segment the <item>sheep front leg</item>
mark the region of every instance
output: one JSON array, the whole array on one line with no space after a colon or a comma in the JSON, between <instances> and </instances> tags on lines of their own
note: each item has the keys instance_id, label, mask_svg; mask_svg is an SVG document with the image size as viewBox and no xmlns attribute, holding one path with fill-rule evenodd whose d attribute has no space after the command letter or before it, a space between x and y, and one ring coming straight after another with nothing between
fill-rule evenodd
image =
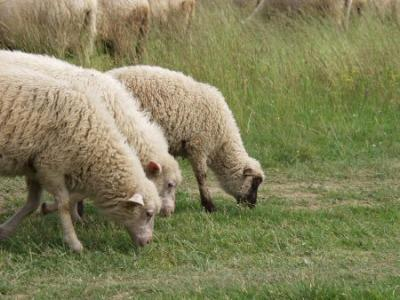
<instances>
[{"instance_id":1,"label":"sheep front leg","mask_svg":"<svg viewBox=\"0 0 400 300\"><path fill-rule=\"evenodd\" d=\"M204 159L197 161L195 160L191 160L192 167L198 184L200 195L201 203L207 212L212 212L216 211L216 208L212 201L211 196L211 194L207 186L207 168L206 159Z\"/></svg>"},{"instance_id":2,"label":"sheep front leg","mask_svg":"<svg viewBox=\"0 0 400 300\"><path fill-rule=\"evenodd\" d=\"M69 194L66 188L61 189L55 196L56 201L58 206L58 210L63 230L64 236L64 240L74 252L80 252L84 249L76 234L70 212L70 203Z\"/></svg>"},{"instance_id":3,"label":"sheep front leg","mask_svg":"<svg viewBox=\"0 0 400 300\"><path fill-rule=\"evenodd\" d=\"M23 220L26 217L36 210L39 206L42 189L39 183L32 179L26 178L26 182L28 190L27 200L24 206L13 215L13 216L0 226L0 240L3 240L11 236L15 231L17 227Z\"/></svg>"}]
</instances>

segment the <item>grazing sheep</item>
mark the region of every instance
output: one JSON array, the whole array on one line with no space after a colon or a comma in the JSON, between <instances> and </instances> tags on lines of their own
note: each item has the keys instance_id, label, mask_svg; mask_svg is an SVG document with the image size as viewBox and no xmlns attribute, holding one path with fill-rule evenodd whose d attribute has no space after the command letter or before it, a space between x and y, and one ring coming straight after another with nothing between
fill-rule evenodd
<instances>
[{"instance_id":1,"label":"grazing sheep","mask_svg":"<svg viewBox=\"0 0 400 300\"><path fill-rule=\"evenodd\" d=\"M202 205L210 212L215 210L206 182L206 175L208 166L213 170L224 190L236 198L238 202L247 202L249 206L255 206L257 198L257 190L264 178L259 162L249 156L244 148L239 131L232 114L222 95L216 88L195 81L191 78L180 73L152 66L132 66L112 70L107 72L122 82L137 97L143 108L149 111L154 121L158 122L164 129L170 146L170 152L175 155L187 157L192 165L199 187Z\"/></svg>"},{"instance_id":2,"label":"grazing sheep","mask_svg":"<svg viewBox=\"0 0 400 300\"><path fill-rule=\"evenodd\" d=\"M110 47L113 53L120 58L128 56L133 58L141 56L144 50L144 46L149 29L150 13L150 9L148 0L99 0L98 28L99 39L107 46Z\"/></svg>"},{"instance_id":3,"label":"grazing sheep","mask_svg":"<svg viewBox=\"0 0 400 300\"><path fill-rule=\"evenodd\" d=\"M117 125L121 132L127 139L128 144L136 151L144 169L148 177L155 183L160 195L162 199L162 214L168 216L173 213L175 206L175 195L176 187L181 183L181 175L178 163L168 152L168 144L161 129L157 124L150 122L147 116L140 112L135 100L120 82L110 76L97 71L78 67L57 59L46 56L29 54L16 51L0 51L0 60L7 61L16 65L28 67L37 71L43 72L58 79L68 81L75 88L84 93L88 93L88 97L92 97L93 94L102 99L114 118Z\"/></svg>"},{"instance_id":4,"label":"grazing sheep","mask_svg":"<svg viewBox=\"0 0 400 300\"><path fill-rule=\"evenodd\" d=\"M25 176L28 188L28 196L26 204L13 216L0 226L0 240L8 238L16 229L19 223L39 206L42 187L54 196L58 204L59 214L63 229L65 242L75 251L81 251L83 247L76 235L71 219L70 208L75 193L94 197L94 202L107 216L124 225L135 242L141 246L151 242L155 214L159 210L161 203L154 184L146 176L135 153L126 145L124 137L120 134L112 118L101 99L94 97L90 99L84 94L72 89L67 82L58 81L41 73L2 62L0 68L0 174L4 176Z\"/></svg>"},{"instance_id":5,"label":"grazing sheep","mask_svg":"<svg viewBox=\"0 0 400 300\"><path fill-rule=\"evenodd\" d=\"M391 18L396 21L400 20L399 19L400 7L400 0L370 0L370 6L372 6L375 10L378 15L382 18L386 18L387 17Z\"/></svg>"},{"instance_id":6,"label":"grazing sheep","mask_svg":"<svg viewBox=\"0 0 400 300\"><path fill-rule=\"evenodd\" d=\"M236 6L243 7L250 6L254 7L258 5L261 1L262 0L233 0L233 2Z\"/></svg>"},{"instance_id":7,"label":"grazing sheep","mask_svg":"<svg viewBox=\"0 0 400 300\"><path fill-rule=\"evenodd\" d=\"M193 19L195 12L196 0L149 0L152 22L157 24L161 27L170 27L174 29L179 27L185 31L189 28L192 19Z\"/></svg>"},{"instance_id":8,"label":"grazing sheep","mask_svg":"<svg viewBox=\"0 0 400 300\"><path fill-rule=\"evenodd\" d=\"M0 45L9 48L18 48L35 52L42 51L63 55L69 51L79 55L87 61L93 49L93 45L96 33L97 0L42 0L38 1L32 0L2 0L0 3Z\"/></svg>"},{"instance_id":9,"label":"grazing sheep","mask_svg":"<svg viewBox=\"0 0 400 300\"><path fill-rule=\"evenodd\" d=\"M305 12L318 15L322 13L323 15L331 17L334 20L339 24L341 24L343 20L345 9L345 0L262 0L257 6L252 14L251 13L250 19L257 17L261 17L270 16L276 13L282 13L286 14L297 13L305 13Z\"/></svg>"}]
</instances>

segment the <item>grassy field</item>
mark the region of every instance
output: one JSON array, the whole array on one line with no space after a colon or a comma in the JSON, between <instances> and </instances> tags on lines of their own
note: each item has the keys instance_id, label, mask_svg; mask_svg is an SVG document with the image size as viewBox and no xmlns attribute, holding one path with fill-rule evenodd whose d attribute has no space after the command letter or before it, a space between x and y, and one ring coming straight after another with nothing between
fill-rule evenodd
<instances>
[{"instance_id":1,"label":"grassy field","mask_svg":"<svg viewBox=\"0 0 400 300\"><path fill-rule=\"evenodd\" d=\"M123 230L104 220L92 206L88 206L86 223L77 225L78 234L86 248L82 256L71 253L63 243L57 215L42 217L36 214L28 219L13 238L0 244L0 298L96 298L100 299L155 298L218 298L231 299L254 298L289 299L400 299L400 184L398 178L400 167L400 125L398 118L400 111L400 27L393 22L369 16L354 21L347 32L325 20L273 20L269 23L255 22L241 23L245 16L217 0L217 4L200 5L189 36L152 32L142 63L159 65L182 71L202 81L210 82L223 92L238 121L248 151L262 162L268 177L260 193L258 206L253 210L237 207L234 200L221 192L214 181L212 189L219 211L211 215L202 212L193 176L186 162L182 161L185 181L178 194L176 214L169 219L157 218L154 244L142 249L135 248ZM0 183L0 219L5 220L25 200L24 180L1 178ZM115 62L108 56L100 53L92 58L92 67L103 70L130 62Z\"/></svg>"}]
</instances>

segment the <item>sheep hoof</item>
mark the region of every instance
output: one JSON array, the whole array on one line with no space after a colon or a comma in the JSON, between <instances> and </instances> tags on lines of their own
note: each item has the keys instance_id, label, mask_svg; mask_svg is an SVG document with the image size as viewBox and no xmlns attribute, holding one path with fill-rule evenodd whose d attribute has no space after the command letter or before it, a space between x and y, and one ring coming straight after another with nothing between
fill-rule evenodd
<instances>
[{"instance_id":1,"label":"sheep hoof","mask_svg":"<svg viewBox=\"0 0 400 300\"><path fill-rule=\"evenodd\" d=\"M67 244L70 246L71 250L72 250L77 253L81 253L83 250L83 245L78 241L74 241L76 242L69 242L71 243L67 242Z\"/></svg>"},{"instance_id":2,"label":"sheep hoof","mask_svg":"<svg viewBox=\"0 0 400 300\"><path fill-rule=\"evenodd\" d=\"M206 212L211 213L216 211L216 208L214 204L210 201L208 202L206 202L202 203L203 206L206 211Z\"/></svg>"}]
</instances>

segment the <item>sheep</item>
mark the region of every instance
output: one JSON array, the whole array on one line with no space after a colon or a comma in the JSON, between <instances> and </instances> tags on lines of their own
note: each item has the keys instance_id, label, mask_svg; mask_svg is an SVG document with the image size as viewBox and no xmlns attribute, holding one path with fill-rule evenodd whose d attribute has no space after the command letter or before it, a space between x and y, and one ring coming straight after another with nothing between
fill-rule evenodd
<instances>
[{"instance_id":1,"label":"sheep","mask_svg":"<svg viewBox=\"0 0 400 300\"><path fill-rule=\"evenodd\" d=\"M112 70L107 72L122 82L137 98L143 108L149 111L153 120L157 122L163 127L170 146L170 152L174 155L188 158L195 174L199 188L202 206L209 212L216 210L206 183L207 168L210 167L225 191L236 198L238 202L246 202L251 208L256 204L258 188L264 178L264 174L260 166L259 162L249 156L244 148L239 131L233 116L224 99L223 95L214 87L198 82L184 74L153 66L131 66Z\"/></svg>"},{"instance_id":2,"label":"sheep","mask_svg":"<svg viewBox=\"0 0 400 300\"><path fill-rule=\"evenodd\" d=\"M56 78L68 81L78 90L85 93L89 91L101 98L115 119L117 126L126 138L129 145L136 150L142 165L148 177L155 183L160 195L162 199L162 207L161 211L162 215L169 216L175 211L175 192L182 179L179 166L177 162L168 152L168 144L164 136L162 129L156 124L150 121L148 117L139 111L139 108L135 104L137 101L124 87L120 82L110 76L94 70L77 67L60 60L46 56L29 54L16 51L12 52L10 51L0 50L0 60L7 61L16 65L29 67L37 71L43 72ZM43 212L47 213L46 204L43 204Z\"/></svg>"},{"instance_id":3,"label":"sheep","mask_svg":"<svg viewBox=\"0 0 400 300\"><path fill-rule=\"evenodd\" d=\"M114 54L118 57L131 56L134 58L136 57L131 55L134 54L138 57L142 55L145 47L144 46L149 29L150 13L150 8L148 0L116 0L112 1L106 0L99 0L99 9L97 26L98 32L98 38L106 45L110 46Z\"/></svg>"},{"instance_id":4,"label":"sheep","mask_svg":"<svg viewBox=\"0 0 400 300\"><path fill-rule=\"evenodd\" d=\"M66 82L57 80L38 72L1 62L0 67L0 172L1 176L25 176L28 189L28 196L25 205L13 216L0 226L0 241L10 237L24 218L38 208L42 189L46 190L55 197L58 204L60 218L64 235L64 240L73 251L82 252L83 247L76 234L71 220L70 209L75 193L93 197L95 205L109 217L124 226L137 244L143 246L151 241L155 215L160 208L161 202L154 184L146 177L136 153L127 146L124 138L118 130L113 119L101 100L90 99L84 94L74 89Z\"/></svg>"},{"instance_id":5,"label":"sheep","mask_svg":"<svg viewBox=\"0 0 400 300\"><path fill-rule=\"evenodd\" d=\"M96 36L96 28L97 0L43 0L39 1L29 0L2 0L0 3L0 46L14 49L19 48L36 52L41 51L56 54L60 56L64 55L69 51L77 55L87 63L90 55L93 50L94 41Z\"/></svg>"},{"instance_id":6,"label":"sheep","mask_svg":"<svg viewBox=\"0 0 400 300\"><path fill-rule=\"evenodd\" d=\"M399 21L400 0L370 0L369 3L371 7L373 7L380 18L385 18L387 17L391 18L396 21Z\"/></svg>"},{"instance_id":7,"label":"sheep","mask_svg":"<svg viewBox=\"0 0 400 300\"><path fill-rule=\"evenodd\" d=\"M276 13L291 13L308 12L318 14L322 14L330 17L334 20L339 24L341 24L343 20L344 14L346 9L345 5L345 1L349 0L262 0L257 6L249 18L250 19L263 16L270 16Z\"/></svg>"},{"instance_id":8,"label":"sheep","mask_svg":"<svg viewBox=\"0 0 400 300\"><path fill-rule=\"evenodd\" d=\"M251 6L254 7L258 5L261 1L262 0L233 0L233 2L236 6L241 7Z\"/></svg>"},{"instance_id":9,"label":"sheep","mask_svg":"<svg viewBox=\"0 0 400 300\"><path fill-rule=\"evenodd\" d=\"M170 27L175 28L179 26L186 31L190 26L191 20L193 19L195 12L196 0L149 0L152 22L159 25L159 27Z\"/></svg>"}]
</instances>

